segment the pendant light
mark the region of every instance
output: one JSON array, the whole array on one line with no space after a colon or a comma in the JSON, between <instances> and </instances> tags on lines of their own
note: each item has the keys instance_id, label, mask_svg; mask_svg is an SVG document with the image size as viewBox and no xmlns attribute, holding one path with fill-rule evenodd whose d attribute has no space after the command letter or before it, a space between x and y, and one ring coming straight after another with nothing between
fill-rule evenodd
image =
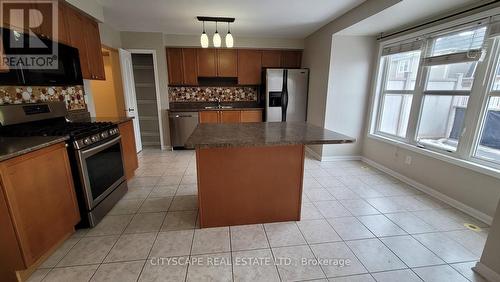
<instances>
[{"instance_id":1,"label":"pendant light","mask_svg":"<svg viewBox=\"0 0 500 282\"><path fill-rule=\"evenodd\" d=\"M213 37L213 41L214 47L219 48L217 47L221 47L221 38L219 32L218 34L217 24L217 20L216 23L216 30Z\"/></svg>"},{"instance_id":2,"label":"pendant light","mask_svg":"<svg viewBox=\"0 0 500 282\"><path fill-rule=\"evenodd\" d=\"M233 36L232 35L230 31L230 24L228 21L228 31L225 38L226 47L228 48L232 48L234 44Z\"/></svg>"},{"instance_id":3,"label":"pendant light","mask_svg":"<svg viewBox=\"0 0 500 282\"><path fill-rule=\"evenodd\" d=\"M200 38L200 41L202 48L208 48L209 44L209 40L208 36L205 31L205 27L204 22L203 20L203 31Z\"/></svg>"}]
</instances>

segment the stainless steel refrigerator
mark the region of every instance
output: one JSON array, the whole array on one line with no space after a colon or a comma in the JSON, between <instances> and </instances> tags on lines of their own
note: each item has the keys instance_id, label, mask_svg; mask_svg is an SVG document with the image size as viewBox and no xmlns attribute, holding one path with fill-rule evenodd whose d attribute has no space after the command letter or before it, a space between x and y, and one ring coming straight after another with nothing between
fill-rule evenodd
<instances>
[{"instance_id":1,"label":"stainless steel refrigerator","mask_svg":"<svg viewBox=\"0 0 500 282\"><path fill-rule=\"evenodd\" d=\"M308 83L309 69L266 69L265 78L265 118L267 122L288 121L301 121L305 122L307 117Z\"/></svg>"}]
</instances>

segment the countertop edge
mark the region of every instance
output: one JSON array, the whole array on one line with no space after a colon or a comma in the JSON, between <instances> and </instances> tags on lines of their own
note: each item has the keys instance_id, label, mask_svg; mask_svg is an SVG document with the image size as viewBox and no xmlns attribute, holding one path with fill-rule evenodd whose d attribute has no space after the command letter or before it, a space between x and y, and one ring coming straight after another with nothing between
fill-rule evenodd
<instances>
[{"instance_id":1,"label":"countertop edge","mask_svg":"<svg viewBox=\"0 0 500 282\"><path fill-rule=\"evenodd\" d=\"M181 109L167 109L167 111L172 112L191 112L210 111L251 111L253 110L258 111L256 110L262 111L265 109L261 107L259 108L240 108L234 107L236 108L220 108L222 109L215 108L207 109L201 108Z\"/></svg>"},{"instance_id":2,"label":"countertop edge","mask_svg":"<svg viewBox=\"0 0 500 282\"><path fill-rule=\"evenodd\" d=\"M308 145L326 145L331 144L329 145L340 144L350 144L356 142L356 139L345 140L317 141L311 140L304 142L296 141L284 142L276 141L278 142L256 143L230 143L208 144L185 144L185 147L189 149L199 149L222 148L247 147L273 147L277 146Z\"/></svg>"},{"instance_id":3,"label":"countertop edge","mask_svg":"<svg viewBox=\"0 0 500 282\"><path fill-rule=\"evenodd\" d=\"M0 155L0 162L20 156L35 151L63 142L64 142L70 138L67 136L62 136L60 137L54 137L55 139L31 146L27 148L10 153L2 155ZM25 138L30 138L28 137L22 137Z\"/></svg>"}]
</instances>

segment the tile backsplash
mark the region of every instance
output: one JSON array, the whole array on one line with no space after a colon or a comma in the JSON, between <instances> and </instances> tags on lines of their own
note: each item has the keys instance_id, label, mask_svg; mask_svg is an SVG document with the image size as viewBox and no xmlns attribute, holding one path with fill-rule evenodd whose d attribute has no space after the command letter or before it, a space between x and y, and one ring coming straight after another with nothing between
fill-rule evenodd
<instances>
[{"instance_id":1,"label":"tile backsplash","mask_svg":"<svg viewBox=\"0 0 500 282\"><path fill-rule=\"evenodd\" d=\"M0 105L11 104L33 103L55 101L65 101L68 111L81 110L85 110L86 106L84 98L84 92L82 84L77 86L54 86L56 87L48 86L0 86Z\"/></svg>"},{"instance_id":2,"label":"tile backsplash","mask_svg":"<svg viewBox=\"0 0 500 282\"><path fill-rule=\"evenodd\" d=\"M208 86L206 87L169 87L168 91L169 95L169 102L215 102L219 98L223 102L250 102L257 101L258 91L256 87L212 87Z\"/></svg>"}]
</instances>

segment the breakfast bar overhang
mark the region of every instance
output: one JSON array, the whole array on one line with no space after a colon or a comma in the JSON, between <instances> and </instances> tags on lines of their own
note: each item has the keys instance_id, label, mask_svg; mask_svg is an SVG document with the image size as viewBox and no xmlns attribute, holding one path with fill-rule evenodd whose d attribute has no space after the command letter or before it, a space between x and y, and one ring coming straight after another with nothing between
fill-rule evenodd
<instances>
[{"instance_id":1,"label":"breakfast bar overhang","mask_svg":"<svg viewBox=\"0 0 500 282\"><path fill-rule=\"evenodd\" d=\"M265 123L217 124L199 124L186 143L186 147L195 148L196 152L200 224L201 228L250 224L300 220L302 189L304 169L305 145L354 143L356 139L326 129L301 122L271 122Z\"/></svg>"}]
</instances>

